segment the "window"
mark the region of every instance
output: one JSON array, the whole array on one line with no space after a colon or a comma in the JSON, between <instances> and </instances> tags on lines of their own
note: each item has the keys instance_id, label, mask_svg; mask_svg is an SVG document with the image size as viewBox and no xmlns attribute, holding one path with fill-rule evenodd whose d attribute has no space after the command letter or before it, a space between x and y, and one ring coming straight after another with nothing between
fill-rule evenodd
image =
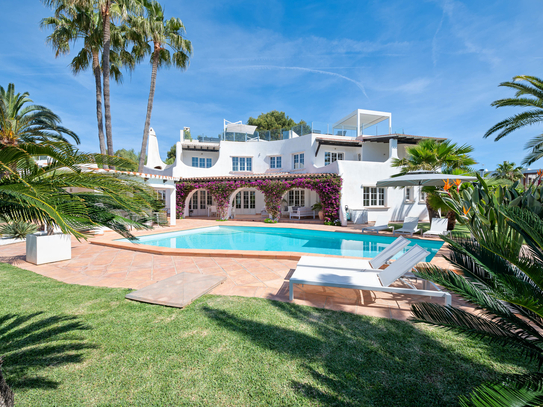
<instances>
[{"instance_id":1,"label":"window","mask_svg":"<svg viewBox=\"0 0 543 407\"><path fill-rule=\"evenodd\" d=\"M232 171L252 171L252 158L250 157L232 157Z\"/></svg>"},{"instance_id":2,"label":"window","mask_svg":"<svg viewBox=\"0 0 543 407\"><path fill-rule=\"evenodd\" d=\"M256 192L254 191L241 191L236 194L235 201L235 208L238 209L251 209L255 209L256 205ZM243 202L243 207L242 205Z\"/></svg>"},{"instance_id":3,"label":"window","mask_svg":"<svg viewBox=\"0 0 543 407\"><path fill-rule=\"evenodd\" d=\"M200 209L206 209L206 201L207 203L206 195L206 191L202 190L201 192L200 190Z\"/></svg>"},{"instance_id":4,"label":"window","mask_svg":"<svg viewBox=\"0 0 543 407\"><path fill-rule=\"evenodd\" d=\"M196 157L192 157L192 167L206 168L210 168L212 165L212 159L210 158Z\"/></svg>"},{"instance_id":5,"label":"window","mask_svg":"<svg viewBox=\"0 0 543 407\"><path fill-rule=\"evenodd\" d=\"M272 169L278 168L282 168L282 157L280 156L271 156L270 159L270 168L274 168Z\"/></svg>"},{"instance_id":6,"label":"window","mask_svg":"<svg viewBox=\"0 0 543 407\"><path fill-rule=\"evenodd\" d=\"M304 168L304 153L300 153L298 154L294 154L294 169L299 169Z\"/></svg>"},{"instance_id":7,"label":"window","mask_svg":"<svg viewBox=\"0 0 543 407\"><path fill-rule=\"evenodd\" d=\"M303 190L290 190L288 193L288 205L290 206L301 207L305 206L305 191Z\"/></svg>"},{"instance_id":8,"label":"window","mask_svg":"<svg viewBox=\"0 0 543 407\"><path fill-rule=\"evenodd\" d=\"M419 201L422 202L426 202L427 194L427 193L422 191L422 187L419 194Z\"/></svg>"},{"instance_id":9,"label":"window","mask_svg":"<svg viewBox=\"0 0 543 407\"><path fill-rule=\"evenodd\" d=\"M408 202L413 202L414 198L413 188L411 187L406 187L405 190L405 201Z\"/></svg>"},{"instance_id":10,"label":"window","mask_svg":"<svg viewBox=\"0 0 543 407\"><path fill-rule=\"evenodd\" d=\"M210 206L212 205L212 196L208 191L207 196L207 205Z\"/></svg>"},{"instance_id":11,"label":"window","mask_svg":"<svg viewBox=\"0 0 543 407\"><path fill-rule=\"evenodd\" d=\"M385 188L367 187L363 187L363 206L367 207L376 206L385 206Z\"/></svg>"},{"instance_id":12,"label":"window","mask_svg":"<svg viewBox=\"0 0 543 407\"><path fill-rule=\"evenodd\" d=\"M344 160L344 153L329 152L325 152L325 165L329 165L329 164L339 160Z\"/></svg>"}]
</instances>

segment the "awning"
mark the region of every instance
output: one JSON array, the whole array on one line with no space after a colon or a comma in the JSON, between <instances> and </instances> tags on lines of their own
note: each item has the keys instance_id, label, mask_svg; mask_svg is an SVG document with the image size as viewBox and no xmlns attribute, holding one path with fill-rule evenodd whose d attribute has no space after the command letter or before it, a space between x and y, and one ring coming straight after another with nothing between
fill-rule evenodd
<instances>
[{"instance_id":1,"label":"awning","mask_svg":"<svg viewBox=\"0 0 543 407\"><path fill-rule=\"evenodd\" d=\"M438 173L422 172L410 173L405 175L378 181L376 184L377 187L398 187L421 186L431 186L440 187L444 186L447 179L451 181L459 180L463 182L469 182L478 180L475 176L455 175Z\"/></svg>"},{"instance_id":2,"label":"awning","mask_svg":"<svg viewBox=\"0 0 543 407\"><path fill-rule=\"evenodd\" d=\"M225 131L230 133L246 133L252 135L256 131L257 127L257 126L248 125L235 123L229 123L231 124L227 124Z\"/></svg>"}]
</instances>

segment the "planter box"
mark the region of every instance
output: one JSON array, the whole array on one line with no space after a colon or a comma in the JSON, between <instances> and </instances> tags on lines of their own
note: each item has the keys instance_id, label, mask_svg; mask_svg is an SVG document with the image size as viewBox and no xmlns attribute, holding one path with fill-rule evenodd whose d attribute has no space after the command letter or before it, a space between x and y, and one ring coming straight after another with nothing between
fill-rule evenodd
<instances>
[{"instance_id":1,"label":"planter box","mask_svg":"<svg viewBox=\"0 0 543 407\"><path fill-rule=\"evenodd\" d=\"M71 236L64 234L55 234L51 235L43 234L32 234L27 236L26 241L26 261L37 265L71 259Z\"/></svg>"}]
</instances>

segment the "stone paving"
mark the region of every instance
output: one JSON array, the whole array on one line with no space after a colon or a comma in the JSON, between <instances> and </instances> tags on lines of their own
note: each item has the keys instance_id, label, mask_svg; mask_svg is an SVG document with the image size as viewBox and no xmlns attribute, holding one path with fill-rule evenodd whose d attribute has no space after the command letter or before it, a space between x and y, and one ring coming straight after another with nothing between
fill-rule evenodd
<instances>
[{"instance_id":1,"label":"stone paving","mask_svg":"<svg viewBox=\"0 0 543 407\"><path fill-rule=\"evenodd\" d=\"M297 265L297 260L248 258L240 257L181 256L146 253L91 244L93 237L87 241L72 240L72 260L36 266L25 261L25 243L17 243L0 247L0 262L5 262L69 284L140 289L182 272L222 276L226 277L226 281L211 292L211 294L256 297L288 302L288 279ZM411 303L432 300L427 297L413 296L335 288L295 285L295 303L334 310L338 310L360 314L404 320L410 316L409 308ZM171 228L163 228L167 232L197 227L216 225L216 221L187 219L178 222L178 226ZM300 227L323 230L346 230L346 228L336 228L305 224ZM431 262L442 266L447 266L441 250ZM467 307L465 302L453 295L453 306ZM254 225L253 222L232 222L227 223L232 226ZM354 225L350 229L359 229L361 225Z\"/></svg>"}]
</instances>

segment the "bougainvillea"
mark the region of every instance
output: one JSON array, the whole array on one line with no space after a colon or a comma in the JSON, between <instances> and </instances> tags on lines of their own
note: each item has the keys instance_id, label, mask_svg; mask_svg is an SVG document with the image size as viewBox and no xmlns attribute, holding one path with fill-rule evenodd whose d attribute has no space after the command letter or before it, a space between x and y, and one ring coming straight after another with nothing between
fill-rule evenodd
<instances>
[{"instance_id":1,"label":"bougainvillea","mask_svg":"<svg viewBox=\"0 0 543 407\"><path fill-rule=\"evenodd\" d=\"M194 189L205 189L212 195L216 205L219 218L226 219L232 193L239 188L255 188L263 193L267 211L274 220L279 218L281 207L281 201L285 193L291 189L308 189L317 192L322 203L325 222L333 222L339 219L340 202L342 181L339 176L333 174L317 178L302 176L288 180L274 180L270 179L249 181L249 180L199 182L182 182L177 184L177 213L179 217L183 216L186 198Z\"/></svg>"}]
</instances>

